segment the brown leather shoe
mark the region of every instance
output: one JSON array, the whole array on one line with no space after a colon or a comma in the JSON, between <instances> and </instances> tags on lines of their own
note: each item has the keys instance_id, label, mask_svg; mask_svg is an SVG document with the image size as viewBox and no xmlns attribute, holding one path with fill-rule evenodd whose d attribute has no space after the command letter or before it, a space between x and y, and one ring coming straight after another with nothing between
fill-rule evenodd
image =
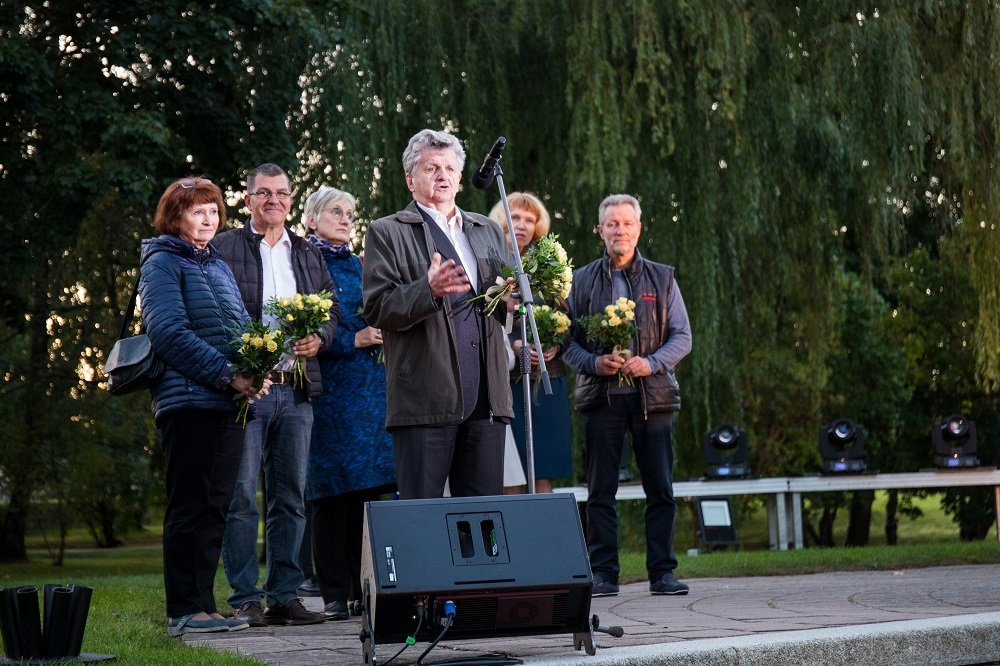
<instances>
[{"instance_id":1,"label":"brown leather shoe","mask_svg":"<svg viewBox=\"0 0 1000 666\"><path fill-rule=\"evenodd\" d=\"M234 613L234 619L241 620L247 622L250 627L264 627L268 624L266 620L264 612L259 601L248 601L238 607Z\"/></svg>"},{"instance_id":2,"label":"brown leather shoe","mask_svg":"<svg viewBox=\"0 0 1000 666\"><path fill-rule=\"evenodd\" d=\"M264 617L268 625L286 625L297 626L323 623L327 620L324 614L312 612L306 609L299 598L294 598L284 605L278 606L269 606L264 613Z\"/></svg>"}]
</instances>

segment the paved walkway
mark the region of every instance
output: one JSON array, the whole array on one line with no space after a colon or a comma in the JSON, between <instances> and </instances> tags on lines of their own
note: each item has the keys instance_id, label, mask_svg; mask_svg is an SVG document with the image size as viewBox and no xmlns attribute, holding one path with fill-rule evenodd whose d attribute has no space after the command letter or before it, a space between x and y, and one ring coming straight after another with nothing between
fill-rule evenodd
<instances>
[{"instance_id":1,"label":"paved walkway","mask_svg":"<svg viewBox=\"0 0 1000 666\"><path fill-rule=\"evenodd\" d=\"M602 625L620 625L625 633L620 639L597 633L597 655L574 651L571 634L536 637L511 637L441 642L423 661L427 664L458 657L472 658L485 654L513 656L533 665L644 666L756 666L975 665L1000 662L1000 564L989 564L892 571L836 573L770 577L689 579L691 594L679 597L651 596L645 583L624 584L618 597L593 598L590 612L599 616ZM250 629L229 634L189 635L185 642L236 651L275 666L358 665L363 663L359 618L304 627ZM393 662L397 664L414 664L428 644L418 642ZM384 664L402 645L378 645L378 664ZM319 599L307 599L307 605L316 610L322 605Z\"/></svg>"}]
</instances>

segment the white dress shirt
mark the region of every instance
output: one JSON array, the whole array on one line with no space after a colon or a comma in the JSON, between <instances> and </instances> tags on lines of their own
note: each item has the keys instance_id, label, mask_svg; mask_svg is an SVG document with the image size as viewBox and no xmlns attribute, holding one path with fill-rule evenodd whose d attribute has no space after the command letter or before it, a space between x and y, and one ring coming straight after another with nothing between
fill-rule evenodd
<instances>
[{"instance_id":1,"label":"white dress shirt","mask_svg":"<svg viewBox=\"0 0 1000 666\"><path fill-rule=\"evenodd\" d=\"M418 206L426 212L449 237L458 254L469 280L473 291L478 294L478 263L467 236L464 232L460 210L456 207L454 216L449 219L441 212L417 202Z\"/></svg>"},{"instance_id":2,"label":"white dress shirt","mask_svg":"<svg viewBox=\"0 0 1000 666\"><path fill-rule=\"evenodd\" d=\"M281 236L273 246L269 245L265 239L261 241L260 246L262 269L262 305L266 305L272 298L279 298L290 297L297 293L297 287L292 265L291 241L285 228ZM286 352L275 368L285 370L291 369L294 362L294 355ZM262 319L272 331L280 327L272 315L264 313ZM252 228L255 233L262 233L253 223L251 219Z\"/></svg>"}]
</instances>

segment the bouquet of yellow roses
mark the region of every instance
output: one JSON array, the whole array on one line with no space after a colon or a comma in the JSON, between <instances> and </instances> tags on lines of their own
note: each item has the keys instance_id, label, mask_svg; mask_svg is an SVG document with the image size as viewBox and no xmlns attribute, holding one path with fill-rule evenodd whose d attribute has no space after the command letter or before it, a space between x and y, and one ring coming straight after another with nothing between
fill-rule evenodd
<instances>
[{"instance_id":1,"label":"bouquet of yellow roses","mask_svg":"<svg viewBox=\"0 0 1000 666\"><path fill-rule=\"evenodd\" d=\"M570 318L562 312L546 305L541 305L533 307L540 342L545 347L551 347L562 343L571 323ZM532 331L529 326L528 331L529 342L534 343Z\"/></svg>"},{"instance_id":2,"label":"bouquet of yellow roses","mask_svg":"<svg viewBox=\"0 0 1000 666\"><path fill-rule=\"evenodd\" d=\"M237 331L231 342L236 351L236 359L230 366L234 373L238 372L248 377L254 377L254 386L259 392L262 388L265 378L278 362L283 354L282 333L280 329L272 332L264 322L251 320L244 331ZM237 413L237 422L241 422L245 429L251 400L244 397Z\"/></svg>"},{"instance_id":3,"label":"bouquet of yellow roses","mask_svg":"<svg viewBox=\"0 0 1000 666\"><path fill-rule=\"evenodd\" d=\"M634 322L635 316L635 302L622 296L616 302L605 307L604 311L592 315L582 316L577 319L578 323L582 326L587 335L588 340L599 344L613 355L626 359L630 358L629 342L640 330ZM624 382L633 385L632 377L626 377L618 373L619 386Z\"/></svg>"},{"instance_id":4,"label":"bouquet of yellow roses","mask_svg":"<svg viewBox=\"0 0 1000 666\"><path fill-rule=\"evenodd\" d=\"M282 298L274 297L264 306L263 311L274 316L284 335L287 345L321 331L323 327L330 319L330 313L333 303L330 292L322 291L316 294L298 294ZM303 357L296 357L293 373L293 386L300 388L304 386L307 380Z\"/></svg>"},{"instance_id":5,"label":"bouquet of yellow roses","mask_svg":"<svg viewBox=\"0 0 1000 666\"><path fill-rule=\"evenodd\" d=\"M557 240L558 236L553 234L543 237L529 247L522 258L522 264L536 301L554 301L568 297L572 283L572 263L561 244ZM506 278L516 277L516 268L512 266L505 266L495 284L488 289L486 293L469 300L486 299L485 312L489 316L504 298L516 289L517 284L506 284Z\"/></svg>"}]
</instances>

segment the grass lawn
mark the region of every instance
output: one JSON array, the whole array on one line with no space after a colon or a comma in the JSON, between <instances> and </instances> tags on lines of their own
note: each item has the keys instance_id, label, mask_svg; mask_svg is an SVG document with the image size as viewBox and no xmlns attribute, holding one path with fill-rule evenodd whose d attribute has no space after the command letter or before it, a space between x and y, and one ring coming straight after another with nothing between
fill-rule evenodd
<instances>
[{"instance_id":1,"label":"grass lawn","mask_svg":"<svg viewBox=\"0 0 1000 666\"><path fill-rule=\"evenodd\" d=\"M85 652L115 653L120 664L192 664L221 665L262 663L236 654L186 646L166 635L159 528L150 528L127 539L127 547L112 549L92 549L84 532L72 533L63 566L54 568L40 536L32 536L29 562L4 564L0 570L0 587L34 585L40 589L46 583L78 583L95 588L83 648ZM916 501L925 514L916 520L900 519L900 546L885 546L883 534L885 493L878 493L872 525L872 545L864 548L836 548L778 552L768 550L766 515L762 509L736 516L742 550L728 549L688 557L686 549L698 546L691 511L679 510L676 542L680 578L781 575L850 570L887 570L953 564L1000 563L1000 545L993 530L984 542L960 543L957 526L939 508L937 495ZM632 502L630 507L622 507L621 527L627 550L621 554L621 582L646 580L640 502ZM225 598L228 590L221 569L215 586L219 610L228 610ZM835 530L838 543L842 543L847 517L842 516Z\"/></svg>"}]
</instances>

